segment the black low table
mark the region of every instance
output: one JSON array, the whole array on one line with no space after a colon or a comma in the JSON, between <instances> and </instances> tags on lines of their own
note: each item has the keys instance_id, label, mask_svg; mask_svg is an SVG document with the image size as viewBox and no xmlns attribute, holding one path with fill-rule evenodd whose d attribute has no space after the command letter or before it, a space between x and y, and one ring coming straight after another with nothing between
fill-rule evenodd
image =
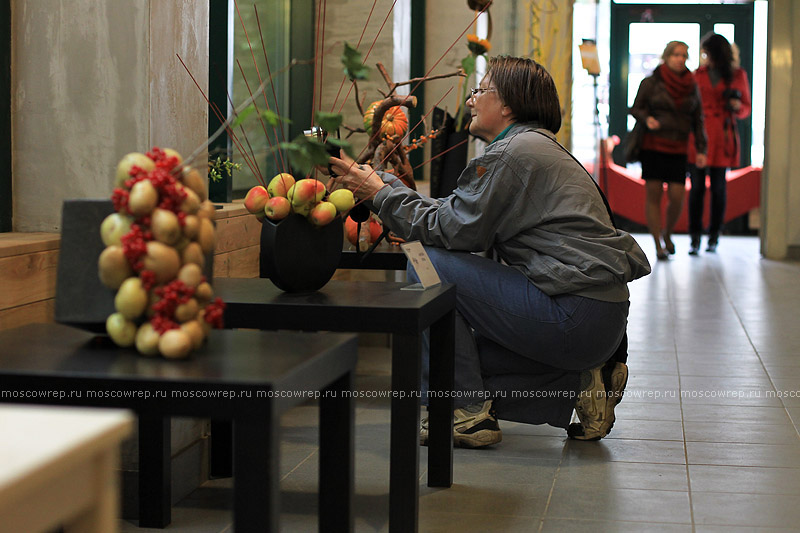
<instances>
[{"instance_id":1,"label":"black low table","mask_svg":"<svg viewBox=\"0 0 800 533\"><path fill-rule=\"evenodd\" d=\"M407 258L399 245L391 245L389 246L380 246L371 252L358 252L354 250L343 250L339 262L338 268L347 269L364 269L387 270L406 270L407 266Z\"/></svg>"},{"instance_id":2,"label":"black low table","mask_svg":"<svg viewBox=\"0 0 800 533\"><path fill-rule=\"evenodd\" d=\"M454 364L454 341L456 290L455 285L443 285L423 291L400 290L409 283L332 281L315 293L286 293L277 288L267 279L216 278L214 282L215 292L226 302L225 325L231 328L283 329L318 331L376 332L392 333L392 374L390 474L390 531L401 533L418 531L419 463L419 424L422 332L430 327L430 360L429 389L445 394L433 394L429 399L428 486L451 487L453 457L452 428ZM212 425L212 440L216 430Z\"/></svg>"},{"instance_id":3,"label":"black low table","mask_svg":"<svg viewBox=\"0 0 800 533\"><path fill-rule=\"evenodd\" d=\"M116 348L108 338L59 324L35 324L0 332L0 398L2 402L123 408L135 410L139 417L139 526L164 528L170 521L170 416L207 417L232 421L234 436L234 495L233 522L236 533L277 531L279 514L279 417L286 409L317 396L320 400L320 440L319 513L320 531L353 531L354 451L354 402L352 397L353 375L357 357L356 336L339 334L273 333L254 331L212 331L206 344L186 361L143 358L129 349Z\"/></svg>"}]
</instances>

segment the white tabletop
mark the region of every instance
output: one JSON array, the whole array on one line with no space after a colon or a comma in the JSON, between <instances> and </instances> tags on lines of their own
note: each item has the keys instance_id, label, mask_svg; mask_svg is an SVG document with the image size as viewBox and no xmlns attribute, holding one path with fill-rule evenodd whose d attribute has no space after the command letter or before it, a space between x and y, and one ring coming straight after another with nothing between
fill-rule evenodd
<instances>
[{"instance_id":1,"label":"white tabletop","mask_svg":"<svg viewBox=\"0 0 800 533\"><path fill-rule=\"evenodd\" d=\"M20 500L39 491L60 475L69 475L71 469L108 449L118 449L120 441L132 433L134 417L130 411L118 410L10 405L0 405L0 515L8 513L15 514L15 509L19 510ZM2 520L10 518L7 514Z\"/></svg>"}]
</instances>

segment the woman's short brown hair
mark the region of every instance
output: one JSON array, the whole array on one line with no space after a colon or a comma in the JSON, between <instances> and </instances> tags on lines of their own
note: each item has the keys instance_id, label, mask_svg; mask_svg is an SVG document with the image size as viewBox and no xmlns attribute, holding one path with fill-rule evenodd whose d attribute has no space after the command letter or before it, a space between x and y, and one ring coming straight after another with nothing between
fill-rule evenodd
<instances>
[{"instance_id":1,"label":"woman's short brown hair","mask_svg":"<svg viewBox=\"0 0 800 533\"><path fill-rule=\"evenodd\" d=\"M534 122L556 134L561 127L561 110L556 86L551 76L544 67L531 59L508 56L490 57L487 74L504 104L511 108L516 123L524 123Z\"/></svg>"},{"instance_id":2,"label":"woman's short brown hair","mask_svg":"<svg viewBox=\"0 0 800 533\"><path fill-rule=\"evenodd\" d=\"M667 43L661 57L662 62L666 62L668 59L679 46L684 46L687 50L687 56L689 47L684 41L675 41L671 41Z\"/></svg>"}]
</instances>

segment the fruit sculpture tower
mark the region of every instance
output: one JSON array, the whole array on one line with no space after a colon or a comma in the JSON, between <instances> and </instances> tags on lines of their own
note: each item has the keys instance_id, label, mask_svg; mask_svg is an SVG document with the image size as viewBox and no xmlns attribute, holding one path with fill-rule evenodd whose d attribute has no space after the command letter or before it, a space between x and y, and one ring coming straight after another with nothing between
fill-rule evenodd
<instances>
[{"instance_id":1,"label":"fruit sculpture tower","mask_svg":"<svg viewBox=\"0 0 800 533\"><path fill-rule=\"evenodd\" d=\"M212 287L203 273L206 258L213 250L215 239L213 217L215 208L207 198L204 180L198 171L182 164L182 158L175 150L155 148L146 154L130 153L119 162L116 172L116 186L111 197L115 211L101 223L101 237L106 247L98 259L98 271L101 282L106 286L117 291L114 299L115 311L106 319L106 328L113 342L122 347L135 346L141 355L180 359L187 357L191 351L200 347L212 327L222 328L223 301L214 297Z\"/></svg>"}]
</instances>

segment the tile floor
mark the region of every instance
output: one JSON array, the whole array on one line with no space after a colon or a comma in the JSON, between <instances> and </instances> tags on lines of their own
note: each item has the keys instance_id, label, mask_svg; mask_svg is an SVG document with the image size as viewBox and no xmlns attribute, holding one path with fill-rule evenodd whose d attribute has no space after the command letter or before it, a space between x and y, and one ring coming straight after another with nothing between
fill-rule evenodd
<instances>
[{"instance_id":1,"label":"tile floor","mask_svg":"<svg viewBox=\"0 0 800 533\"><path fill-rule=\"evenodd\" d=\"M800 263L767 261L760 256L756 237L724 237L717 254L687 255L688 239L681 235L675 240L679 252L668 261L654 263L652 275L631 284L629 383L613 432L603 441L585 443L566 440L563 429L501 422L505 440L488 450L455 450L455 485L449 489L429 489L425 484L426 448L421 449L420 532L673 531L677 532L800 531ZM357 403L356 436L356 530L360 532L387 531L389 410L387 401L371 400ZM291 411L283 420L282 453L282 529L287 532L316 531L316 408L311 404ZM230 532L230 479L208 482L174 508L171 532L213 533ZM363 390L389 389L389 350L365 348L360 360L358 386ZM652 242L648 236L636 235L650 257L655 257ZM124 533L148 531L122 520L121 528Z\"/></svg>"}]
</instances>

